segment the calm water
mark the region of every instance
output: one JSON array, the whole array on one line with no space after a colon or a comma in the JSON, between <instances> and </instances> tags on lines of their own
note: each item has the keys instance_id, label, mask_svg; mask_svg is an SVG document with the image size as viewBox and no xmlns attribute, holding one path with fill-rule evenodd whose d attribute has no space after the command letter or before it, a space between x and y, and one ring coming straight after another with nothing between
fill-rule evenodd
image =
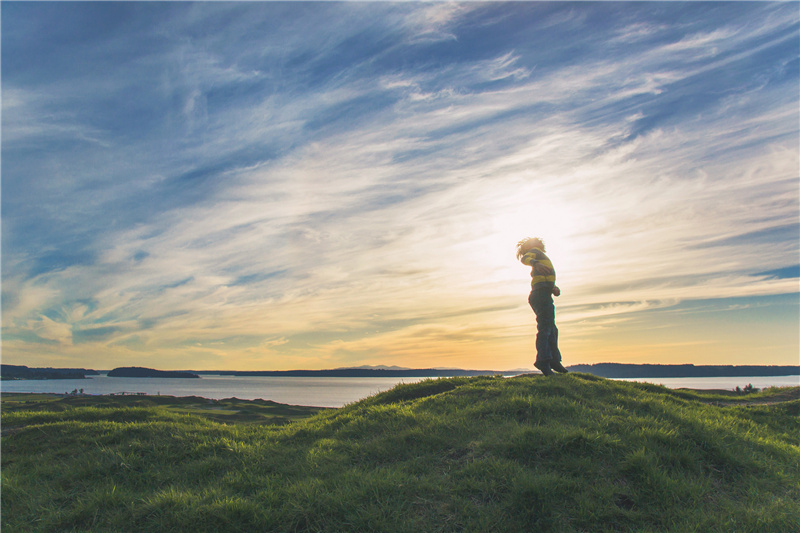
<instances>
[{"instance_id":1,"label":"calm water","mask_svg":"<svg viewBox=\"0 0 800 533\"><path fill-rule=\"evenodd\" d=\"M235 397L241 399L264 399L286 404L327 407L339 407L392 388L399 383L414 383L426 378L344 378L322 377L315 378L303 377L251 377L204 375L200 379L142 378L118 378L101 375L87 379L1 381L0 386L2 392L64 393L82 389L85 394L145 393L150 395L195 396L213 399L221 399Z\"/></svg>"},{"instance_id":2,"label":"calm water","mask_svg":"<svg viewBox=\"0 0 800 533\"><path fill-rule=\"evenodd\" d=\"M619 381L634 381L658 384L670 388L686 388L707 390L712 389L732 390L738 386L743 388L750 384L759 389L770 387L800 386L800 375L792 375L790 376L715 377L681 378L620 378Z\"/></svg>"},{"instance_id":3,"label":"calm water","mask_svg":"<svg viewBox=\"0 0 800 533\"><path fill-rule=\"evenodd\" d=\"M105 374L82 380L25 380L0 382L0 391L8 392L66 393L81 388L85 394L140 393L179 396L196 396L213 399L221 399L235 397L241 399L264 399L286 404L328 407L339 407L389 389L400 383L414 383L426 378L411 378L253 377L205 375L198 379L141 378L109 378ZM721 389L731 390L738 386L743 388L749 384L757 388L773 386L800 386L800 375L790 376L763 377L685 378L640 378L623 380L660 384L670 388Z\"/></svg>"}]
</instances>

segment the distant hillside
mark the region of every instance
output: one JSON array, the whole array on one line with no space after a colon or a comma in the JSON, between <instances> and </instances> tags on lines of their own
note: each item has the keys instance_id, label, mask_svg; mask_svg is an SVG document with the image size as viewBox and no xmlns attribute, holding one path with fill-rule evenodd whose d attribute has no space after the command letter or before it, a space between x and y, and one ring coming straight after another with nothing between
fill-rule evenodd
<instances>
[{"instance_id":1,"label":"distant hillside","mask_svg":"<svg viewBox=\"0 0 800 533\"><path fill-rule=\"evenodd\" d=\"M30 368L26 366L1 364L0 367L0 377L4 380L38 380L61 379L85 379L87 375L99 375L98 371L79 368Z\"/></svg>"},{"instance_id":2,"label":"distant hillside","mask_svg":"<svg viewBox=\"0 0 800 533\"><path fill-rule=\"evenodd\" d=\"M109 371L108 376L111 377L146 378L199 378L199 375L191 372L183 371L165 371L139 367L120 367Z\"/></svg>"},{"instance_id":3,"label":"distant hillside","mask_svg":"<svg viewBox=\"0 0 800 533\"><path fill-rule=\"evenodd\" d=\"M694 365L690 364L678 365L639 364L600 363L590 365L580 364L567 367L570 371L582 372L608 378L652 378L707 377L774 376L800 375L800 366L768 366L746 365L740 366L718 365Z\"/></svg>"},{"instance_id":4,"label":"distant hillside","mask_svg":"<svg viewBox=\"0 0 800 533\"><path fill-rule=\"evenodd\" d=\"M2 409L2 531L76 531L138 533L143 531L376 532L411 533L504 532L708 532L797 533L800 505L800 386L742 395L671 390L655 385L614 381L575 372L548 378L538 375L436 379L400 386L375 396L280 427L214 422L183 405L115 408L91 403L57 412L47 403L35 411L29 403Z\"/></svg>"}]
</instances>

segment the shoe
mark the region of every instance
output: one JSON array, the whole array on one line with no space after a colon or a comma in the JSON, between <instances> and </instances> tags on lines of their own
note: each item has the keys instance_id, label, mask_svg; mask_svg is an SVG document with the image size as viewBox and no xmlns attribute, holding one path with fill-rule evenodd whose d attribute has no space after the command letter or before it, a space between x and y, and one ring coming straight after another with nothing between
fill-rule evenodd
<instances>
[{"instance_id":1,"label":"shoe","mask_svg":"<svg viewBox=\"0 0 800 533\"><path fill-rule=\"evenodd\" d=\"M534 366L538 369L546 376L551 376L554 374L553 373L550 367L550 363L549 361L545 361L543 362L536 362L535 361Z\"/></svg>"},{"instance_id":2,"label":"shoe","mask_svg":"<svg viewBox=\"0 0 800 533\"><path fill-rule=\"evenodd\" d=\"M568 373L569 371L564 367L560 361L551 361L550 364L551 368L557 372L564 373Z\"/></svg>"}]
</instances>

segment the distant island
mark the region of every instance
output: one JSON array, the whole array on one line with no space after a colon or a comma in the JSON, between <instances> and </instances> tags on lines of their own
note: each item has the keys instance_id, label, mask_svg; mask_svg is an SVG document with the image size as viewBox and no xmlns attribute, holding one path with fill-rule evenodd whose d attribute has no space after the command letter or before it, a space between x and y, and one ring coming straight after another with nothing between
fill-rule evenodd
<instances>
[{"instance_id":1,"label":"distant island","mask_svg":"<svg viewBox=\"0 0 800 533\"><path fill-rule=\"evenodd\" d=\"M99 375L98 371L80 368L32 368L21 365L14 365L2 364L0 367L0 378L3 380L40 380L63 379L86 379L86 376Z\"/></svg>"},{"instance_id":2,"label":"distant island","mask_svg":"<svg viewBox=\"0 0 800 533\"><path fill-rule=\"evenodd\" d=\"M198 374L186 371L164 371L140 367L119 367L108 372L108 377L148 378L200 378Z\"/></svg>"}]
</instances>

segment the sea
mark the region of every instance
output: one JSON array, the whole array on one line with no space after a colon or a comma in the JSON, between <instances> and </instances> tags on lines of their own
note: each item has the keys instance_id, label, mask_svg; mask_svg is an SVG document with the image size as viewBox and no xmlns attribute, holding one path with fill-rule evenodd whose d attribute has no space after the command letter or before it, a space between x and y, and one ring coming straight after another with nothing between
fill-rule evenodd
<instances>
[{"instance_id":1,"label":"sea","mask_svg":"<svg viewBox=\"0 0 800 533\"><path fill-rule=\"evenodd\" d=\"M432 378L416 377L401 378L395 377L266 377L215 375L204 374L199 379L189 378L131 378L109 377L102 373L85 379L34 380L9 380L0 382L0 392L50 393L61 394L74 392L90 395L130 394L165 395L182 397L193 396L211 399L235 398L248 400L257 399L271 400L283 404L325 407L341 407L392 388L401 383L413 383ZM781 376L670 378L625 378L620 381L634 381L658 384L671 388L714 389L732 390L738 387L745 388L748 384L760 389L770 387L800 386L800 375Z\"/></svg>"}]
</instances>

